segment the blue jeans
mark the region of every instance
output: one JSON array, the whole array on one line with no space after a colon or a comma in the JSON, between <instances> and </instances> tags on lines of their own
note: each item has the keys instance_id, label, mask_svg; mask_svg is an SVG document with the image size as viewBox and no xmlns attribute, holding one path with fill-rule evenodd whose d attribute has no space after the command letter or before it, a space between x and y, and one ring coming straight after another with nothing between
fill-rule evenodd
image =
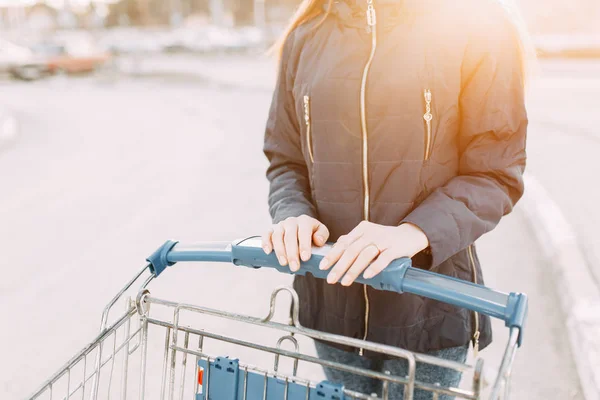
<instances>
[{"instance_id":1,"label":"blue jeans","mask_svg":"<svg viewBox=\"0 0 600 400\"><path fill-rule=\"evenodd\" d=\"M343 364L379 372L389 371L392 375L404 377L408 374L408 364L404 359L376 360L363 357L353 352L348 352L332 347L321 342L315 342L317 353L319 358ZM341 383L347 389L366 394L377 393L381 399L382 382L378 380L337 370L332 368L324 367L327 380L336 383ZM439 383L443 386L457 387L461 379L461 373L432 365L417 363L416 374L416 380L428 383ZM468 351L468 346L460 346L427 353L430 355L445 359L465 363ZM392 383L389 387L389 400L403 400L404 386ZM425 400L432 399L432 392L415 389L414 400ZM453 397L445 395L440 395L439 400L449 400Z\"/></svg>"}]
</instances>

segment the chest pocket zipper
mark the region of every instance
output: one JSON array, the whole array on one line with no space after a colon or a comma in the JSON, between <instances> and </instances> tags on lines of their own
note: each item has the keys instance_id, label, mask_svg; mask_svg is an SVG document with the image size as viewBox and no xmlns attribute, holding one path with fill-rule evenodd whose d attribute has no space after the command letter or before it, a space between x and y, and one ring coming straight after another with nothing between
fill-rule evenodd
<instances>
[{"instance_id":1,"label":"chest pocket zipper","mask_svg":"<svg viewBox=\"0 0 600 400\"><path fill-rule=\"evenodd\" d=\"M425 113L423 114L423 118L425 122L424 152L424 160L428 160L431 154L432 134L432 125L433 115L431 111L432 95L431 91L429 89L425 89L424 91L425 109Z\"/></svg>"},{"instance_id":2,"label":"chest pocket zipper","mask_svg":"<svg viewBox=\"0 0 600 400\"><path fill-rule=\"evenodd\" d=\"M310 96L304 95L303 99L304 113L304 120L306 127L306 137L307 147L311 163L314 163L314 158L312 144L311 130L310 107Z\"/></svg>"}]
</instances>

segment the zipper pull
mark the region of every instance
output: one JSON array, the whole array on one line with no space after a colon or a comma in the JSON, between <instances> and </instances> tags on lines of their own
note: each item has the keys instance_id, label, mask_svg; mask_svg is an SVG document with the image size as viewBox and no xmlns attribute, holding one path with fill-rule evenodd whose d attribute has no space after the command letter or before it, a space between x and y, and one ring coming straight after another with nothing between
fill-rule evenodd
<instances>
[{"instance_id":1,"label":"zipper pull","mask_svg":"<svg viewBox=\"0 0 600 400\"><path fill-rule=\"evenodd\" d=\"M431 111L432 92L428 89L424 89L424 97L426 104L426 111L424 115L423 116L424 120L428 123L432 120L433 117Z\"/></svg>"},{"instance_id":2,"label":"zipper pull","mask_svg":"<svg viewBox=\"0 0 600 400\"><path fill-rule=\"evenodd\" d=\"M372 27L376 25L376 14L375 9L372 3L373 2L370 2L367 8L367 21L368 25Z\"/></svg>"},{"instance_id":3,"label":"zipper pull","mask_svg":"<svg viewBox=\"0 0 600 400\"><path fill-rule=\"evenodd\" d=\"M474 357L476 358L478 357L479 349L479 342L480 332L478 329L473 336L473 341Z\"/></svg>"},{"instance_id":4,"label":"zipper pull","mask_svg":"<svg viewBox=\"0 0 600 400\"><path fill-rule=\"evenodd\" d=\"M432 95L430 90L429 89L425 89L424 94L425 100L429 106L432 100Z\"/></svg>"},{"instance_id":5,"label":"zipper pull","mask_svg":"<svg viewBox=\"0 0 600 400\"><path fill-rule=\"evenodd\" d=\"M303 97L304 105L304 117L306 125L308 126L310 122L310 113L309 109L310 105L310 99L308 95L306 95Z\"/></svg>"},{"instance_id":6,"label":"zipper pull","mask_svg":"<svg viewBox=\"0 0 600 400\"><path fill-rule=\"evenodd\" d=\"M366 13L367 21L367 33L371 33L372 29L376 24L376 14L375 9L373 5L373 0L368 0L367 3L367 9Z\"/></svg>"}]
</instances>

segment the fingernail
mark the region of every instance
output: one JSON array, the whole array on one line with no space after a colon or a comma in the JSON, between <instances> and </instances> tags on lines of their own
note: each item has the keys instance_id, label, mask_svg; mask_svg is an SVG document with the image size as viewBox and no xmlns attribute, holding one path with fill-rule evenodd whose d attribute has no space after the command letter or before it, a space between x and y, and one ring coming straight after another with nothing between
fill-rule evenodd
<instances>
[{"instance_id":1,"label":"fingernail","mask_svg":"<svg viewBox=\"0 0 600 400\"><path fill-rule=\"evenodd\" d=\"M297 262L295 261L291 261L290 263L290 267L291 271L295 272L296 271L299 269L299 266Z\"/></svg>"},{"instance_id":2,"label":"fingernail","mask_svg":"<svg viewBox=\"0 0 600 400\"><path fill-rule=\"evenodd\" d=\"M338 279L337 274L333 273L330 273L327 278L327 282L330 284L336 283Z\"/></svg>"},{"instance_id":3,"label":"fingernail","mask_svg":"<svg viewBox=\"0 0 600 400\"><path fill-rule=\"evenodd\" d=\"M271 250L270 247L266 246L263 246L263 250L266 254L270 254Z\"/></svg>"},{"instance_id":4,"label":"fingernail","mask_svg":"<svg viewBox=\"0 0 600 400\"><path fill-rule=\"evenodd\" d=\"M279 260L279 262L281 266L285 266L287 263L287 259L286 261L285 257L282 256L278 258Z\"/></svg>"},{"instance_id":5,"label":"fingernail","mask_svg":"<svg viewBox=\"0 0 600 400\"><path fill-rule=\"evenodd\" d=\"M310 258L310 253L307 251L302 251L301 253L301 257L303 261L308 261Z\"/></svg>"},{"instance_id":6,"label":"fingernail","mask_svg":"<svg viewBox=\"0 0 600 400\"><path fill-rule=\"evenodd\" d=\"M322 244L322 242L323 244L325 240L324 239L322 236L316 236L316 238L317 242Z\"/></svg>"},{"instance_id":7,"label":"fingernail","mask_svg":"<svg viewBox=\"0 0 600 400\"><path fill-rule=\"evenodd\" d=\"M323 258L319 264L319 269L322 270L326 269L327 263L327 259L325 258Z\"/></svg>"}]
</instances>

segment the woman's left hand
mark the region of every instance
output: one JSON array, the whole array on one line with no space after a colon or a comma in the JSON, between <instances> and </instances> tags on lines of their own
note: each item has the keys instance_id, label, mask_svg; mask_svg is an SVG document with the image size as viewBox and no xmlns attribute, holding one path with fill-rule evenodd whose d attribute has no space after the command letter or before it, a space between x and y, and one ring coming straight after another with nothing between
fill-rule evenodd
<instances>
[{"instance_id":1,"label":"woman's left hand","mask_svg":"<svg viewBox=\"0 0 600 400\"><path fill-rule=\"evenodd\" d=\"M347 235L341 236L329 252L323 259L319 266L321 270L326 270L335 264L327 278L327 283L334 284L343 276L341 283L345 286L350 286L359 275L364 271L363 278L369 279L375 276L388 266L393 260L403 257L412 257L429 246L428 239L422 230L416 226L405 222L399 226L386 226L363 221Z\"/></svg>"}]
</instances>

